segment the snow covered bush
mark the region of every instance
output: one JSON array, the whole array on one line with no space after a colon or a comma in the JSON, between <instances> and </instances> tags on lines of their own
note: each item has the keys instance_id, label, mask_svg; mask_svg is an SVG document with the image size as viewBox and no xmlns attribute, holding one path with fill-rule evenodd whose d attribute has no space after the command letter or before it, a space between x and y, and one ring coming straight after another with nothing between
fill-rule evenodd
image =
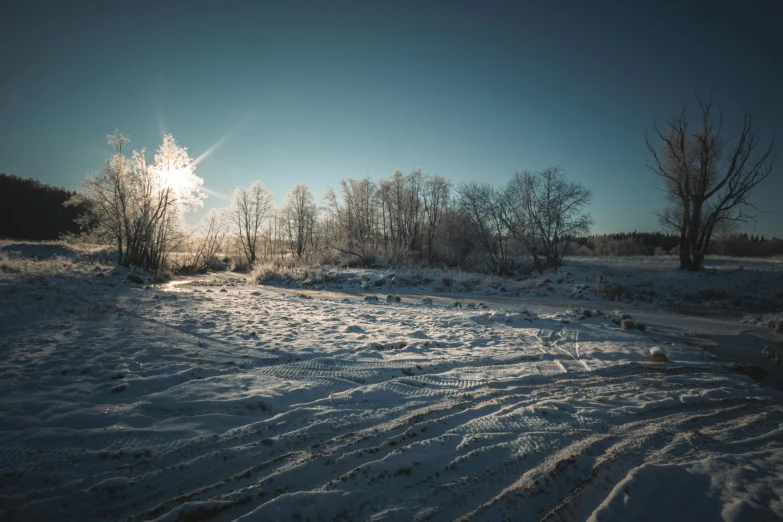
<instances>
[{"instance_id":1,"label":"snow covered bush","mask_svg":"<svg viewBox=\"0 0 783 522\"><path fill-rule=\"evenodd\" d=\"M636 322L631 319L623 319L621 322L621 328L624 330L631 330L636 329Z\"/></svg>"},{"instance_id":2,"label":"snow covered bush","mask_svg":"<svg viewBox=\"0 0 783 522\"><path fill-rule=\"evenodd\" d=\"M596 293L600 296L610 300L621 301L625 300L629 296L630 292L628 288L620 284L612 283L605 281L603 276L599 276L596 286Z\"/></svg>"}]
</instances>

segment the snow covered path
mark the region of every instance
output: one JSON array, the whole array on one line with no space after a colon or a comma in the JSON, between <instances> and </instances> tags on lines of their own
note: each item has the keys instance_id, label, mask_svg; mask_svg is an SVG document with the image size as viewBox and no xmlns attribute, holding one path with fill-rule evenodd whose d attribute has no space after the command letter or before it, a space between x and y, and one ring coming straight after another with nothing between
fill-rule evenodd
<instances>
[{"instance_id":1,"label":"snow covered path","mask_svg":"<svg viewBox=\"0 0 783 522\"><path fill-rule=\"evenodd\" d=\"M272 295L245 286L230 292L182 286L168 292L131 286L116 278L73 275L65 277L3 279L0 288L0 520L28 520L56 516L63 519L276 520L587 520L652 519L657 505L670 519L706 519L683 505L731 520L776 520L783 515L783 394L730 371L701 351L683 346L665 346L670 363L649 363L645 356L654 343L648 333L623 330L602 316L579 321L566 312L538 316L519 310L487 311L423 305L413 301L392 304Z\"/></svg>"}]
</instances>

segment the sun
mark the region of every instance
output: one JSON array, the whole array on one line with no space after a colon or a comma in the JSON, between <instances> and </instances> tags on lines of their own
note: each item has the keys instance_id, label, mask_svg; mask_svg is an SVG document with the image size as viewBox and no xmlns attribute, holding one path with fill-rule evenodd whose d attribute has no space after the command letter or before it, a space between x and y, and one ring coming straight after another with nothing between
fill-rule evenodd
<instances>
[{"instance_id":1,"label":"sun","mask_svg":"<svg viewBox=\"0 0 783 522\"><path fill-rule=\"evenodd\" d=\"M161 180L164 186L165 187L169 188L179 196L183 195L194 188L190 169L173 169L169 170L161 171Z\"/></svg>"}]
</instances>

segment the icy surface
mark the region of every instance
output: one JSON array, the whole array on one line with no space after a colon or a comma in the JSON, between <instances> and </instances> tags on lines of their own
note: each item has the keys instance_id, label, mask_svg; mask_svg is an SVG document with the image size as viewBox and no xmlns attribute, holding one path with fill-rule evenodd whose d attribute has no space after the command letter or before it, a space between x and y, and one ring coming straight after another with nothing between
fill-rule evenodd
<instances>
[{"instance_id":1,"label":"icy surface","mask_svg":"<svg viewBox=\"0 0 783 522\"><path fill-rule=\"evenodd\" d=\"M173 284L166 290L125 283L123 270L89 273L65 269L45 277L18 274L0 278L0 518L11 520L157 519L264 520L539 520L549 518L565 520L778 520L782 515L783 396L686 344L665 345L669 363L650 363L648 353L657 343L650 332L623 329L601 314L581 319L569 311L540 315L526 311L523 303L503 311L429 304L404 297L401 303L282 294L254 286L208 287Z\"/></svg>"}]
</instances>

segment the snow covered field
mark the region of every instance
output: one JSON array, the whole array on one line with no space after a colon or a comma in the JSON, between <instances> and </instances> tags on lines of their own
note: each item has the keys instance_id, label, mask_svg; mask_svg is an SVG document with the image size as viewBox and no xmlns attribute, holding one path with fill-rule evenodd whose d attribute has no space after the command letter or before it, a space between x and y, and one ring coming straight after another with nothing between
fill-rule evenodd
<instances>
[{"instance_id":1,"label":"snow covered field","mask_svg":"<svg viewBox=\"0 0 783 522\"><path fill-rule=\"evenodd\" d=\"M567 265L557 272L521 279L504 278L452 270L426 269L346 269L317 267L308 270L296 269L263 269L258 272L266 284L281 287L349 290L361 290L370 292L453 293L487 296L538 297L564 299L575 301L608 300L627 304L644 303L666 308L683 309L701 308L764 311L783 309L783 259L748 259L711 256L705 262L703 272L693 273L678 270L679 262L675 256L635 257L596 256L567 258Z\"/></svg>"},{"instance_id":2,"label":"snow covered field","mask_svg":"<svg viewBox=\"0 0 783 522\"><path fill-rule=\"evenodd\" d=\"M567 308L538 314L521 301L503 308L468 308L482 299L475 291L457 308L442 300L430 306L411 296L388 304L381 288L379 302L366 302L360 295L273 289L252 285L206 286L180 283L148 288L125 282L123 269L93 271L66 261L46 261L44 270L0 273L0 520L234 520L514 520L779 520L783 515L783 393L752 380L706 352L652 330L624 330L609 319L611 308L583 319ZM646 356L654 345L664 348L670 362L651 363ZM586 299L574 304L595 311L599 306Z\"/></svg>"}]
</instances>

